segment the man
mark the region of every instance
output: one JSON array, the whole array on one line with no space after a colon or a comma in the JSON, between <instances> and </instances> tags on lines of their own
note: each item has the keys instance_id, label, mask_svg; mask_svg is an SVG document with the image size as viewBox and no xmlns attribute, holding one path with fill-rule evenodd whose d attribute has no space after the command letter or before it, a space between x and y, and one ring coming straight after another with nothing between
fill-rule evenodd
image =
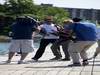
<instances>
[{"instance_id":1,"label":"man","mask_svg":"<svg viewBox=\"0 0 100 75\"><path fill-rule=\"evenodd\" d=\"M100 52L100 28L97 28L97 39L98 39L97 43L98 45L94 54L93 58L95 58Z\"/></svg>"},{"instance_id":2,"label":"man","mask_svg":"<svg viewBox=\"0 0 100 75\"><path fill-rule=\"evenodd\" d=\"M75 33L76 37L76 41L75 42L71 42L69 46L69 51L71 58L72 56L73 64L69 65L70 66L81 66L81 64L79 55L80 53L80 55L83 60L82 65L84 65L84 66L89 64L88 60L86 59L88 59L86 51L94 44L96 43L97 39L97 34L96 25L92 23L86 22L81 22L82 19L78 18L73 18L74 23L71 25L70 25L69 29L73 31Z\"/></svg>"},{"instance_id":3,"label":"man","mask_svg":"<svg viewBox=\"0 0 100 75\"><path fill-rule=\"evenodd\" d=\"M25 16L21 17L18 17L15 22L12 26L12 38L11 45L9 49L9 54L8 58L7 63L10 63L13 56L14 56L15 52L18 52L20 49L22 53L21 56L20 61L19 59L18 64L20 64L24 63L24 61L25 57L29 54L28 53L33 51L34 49L33 50L33 45L32 34L33 32L36 28L35 29L36 25L36 21L33 19L27 16L26 17Z\"/></svg>"},{"instance_id":4,"label":"man","mask_svg":"<svg viewBox=\"0 0 100 75\"><path fill-rule=\"evenodd\" d=\"M71 40L68 30L68 26L72 24L74 22L72 20L68 19L69 20L64 20L63 23L63 28L60 28L58 32L59 38L59 40L58 40L54 43L53 44L51 47L52 51L55 56L55 58L50 59L53 60L58 60L58 58L60 55L58 54L61 54L59 50L58 49L58 48L61 44L62 48L63 52L64 52L65 58L61 59L64 61L69 61L70 59L69 53L68 50L68 46Z\"/></svg>"},{"instance_id":5,"label":"man","mask_svg":"<svg viewBox=\"0 0 100 75\"><path fill-rule=\"evenodd\" d=\"M43 38L41 39L39 48L36 53L34 57L32 58L34 61L38 61L38 60L43 54L47 45L51 43L54 43L59 37L51 33L57 32L57 28L56 27L54 23L53 25L53 17L52 16L48 16L43 20L45 20L43 24L38 27L38 29L43 36ZM62 56L58 56L58 57L60 60ZM61 55L60 53L59 55Z\"/></svg>"}]
</instances>

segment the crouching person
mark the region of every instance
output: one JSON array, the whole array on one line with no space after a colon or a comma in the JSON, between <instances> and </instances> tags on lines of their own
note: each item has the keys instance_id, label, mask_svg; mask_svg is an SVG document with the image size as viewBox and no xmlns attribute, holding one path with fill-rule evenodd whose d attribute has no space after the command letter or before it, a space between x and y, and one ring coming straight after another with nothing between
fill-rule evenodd
<instances>
[{"instance_id":1,"label":"crouching person","mask_svg":"<svg viewBox=\"0 0 100 75\"><path fill-rule=\"evenodd\" d=\"M93 57L94 59L100 52L100 37L98 35L98 39L97 43L98 45L94 54ZM99 34L99 33L98 32L98 34Z\"/></svg>"},{"instance_id":2,"label":"crouching person","mask_svg":"<svg viewBox=\"0 0 100 75\"><path fill-rule=\"evenodd\" d=\"M73 20L74 22L71 26L70 24L70 29L73 30L74 34L75 32L76 37L76 41L75 42L71 42L69 46L69 51L70 55L72 58L73 64L69 65L70 66L81 66L81 64L79 55L79 53L82 59L83 60L82 65L84 65L84 66L89 64L88 60L86 59L88 59L86 51L94 44L95 44L97 39L97 35L95 34L97 34L96 25L92 23L83 22L82 23L80 18L79 18L74 18Z\"/></svg>"},{"instance_id":3,"label":"crouching person","mask_svg":"<svg viewBox=\"0 0 100 75\"><path fill-rule=\"evenodd\" d=\"M21 57L19 61L18 60L18 64L24 63L23 62L23 61L28 54L28 53L33 51L34 49L33 50L33 45L32 34L33 32L36 28L36 21L33 19L32 18L23 16L24 17L20 17L16 18L16 20L13 24L11 28L12 28L12 39L11 44L9 48L9 52L8 59L6 63L10 63L12 58L16 52L18 52L20 49L22 52Z\"/></svg>"}]
</instances>

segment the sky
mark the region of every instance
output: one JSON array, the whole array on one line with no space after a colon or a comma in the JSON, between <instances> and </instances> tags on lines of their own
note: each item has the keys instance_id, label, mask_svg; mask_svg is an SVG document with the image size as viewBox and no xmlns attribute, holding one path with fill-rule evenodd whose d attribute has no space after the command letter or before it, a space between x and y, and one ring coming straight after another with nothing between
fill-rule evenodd
<instances>
[{"instance_id":1,"label":"sky","mask_svg":"<svg viewBox=\"0 0 100 75\"><path fill-rule=\"evenodd\" d=\"M33 1L37 4L45 3L46 4L53 4L54 6L61 7L65 7L78 8L85 8L89 9L87 8L92 9L100 9L100 0L35 0Z\"/></svg>"},{"instance_id":2,"label":"sky","mask_svg":"<svg viewBox=\"0 0 100 75\"><path fill-rule=\"evenodd\" d=\"M4 0L0 0L0 3L3 4L4 2Z\"/></svg>"},{"instance_id":3,"label":"sky","mask_svg":"<svg viewBox=\"0 0 100 75\"><path fill-rule=\"evenodd\" d=\"M67 7L76 8L80 8L93 9L100 9L100 0L34 0L34 3L37 4L42 4L40 3L49 4L53 4L53 6L62 7L64 7L69 8ZM4 1L5 0L0 0L0 3L3 3Z\"/></svg>"}]
</instances>

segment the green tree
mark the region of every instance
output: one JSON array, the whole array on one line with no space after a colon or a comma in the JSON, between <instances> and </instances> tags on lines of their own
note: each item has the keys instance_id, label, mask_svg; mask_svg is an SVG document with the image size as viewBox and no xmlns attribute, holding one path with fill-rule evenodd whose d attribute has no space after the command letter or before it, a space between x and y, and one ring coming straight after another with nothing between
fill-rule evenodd
<instances>
[{"instance_id":1,"label":"green tree","mask_svg":"<svg viewBox=\"0 0 100 75\"><path fill-rule=\"evenodd\" d=\"M69 14L66 9L65 11L63 8L51 7L47 6L49 7L41 6L37 13L38 18L41 20L47 15L50 15L54 17L55 22L60 23L62 23L63 20L69 18Z\"/></svg>"},{"instance_id":2,"label":"green tree","mask_svg":"<svg viewBox=\"0 0 100 75\"><path fill-rule=\"evenodd\" d=\"M14 21L14 17L16 17L18 15L27 15L35 17L40 20L40 21L44 19L45 16L50 15L54 17L54 22L59 23L57 24L62 24L62 21L65 19L69 18L69 13L67 12L68 11L62 8L59 8L50 6L46 5L48 6L36 5L32 2L34 1L32 0L6 0L4 5L0 5L0 12L1 16L3 13L6 18L6 19L2 20L4 21L3 33L2 31L3 35L5 32L5 34L10 30L10 26L13 21Z\"/></svg>"},{"instance_id":3,"label":"green tree","mask_svg":"<svg viewBox=\"0 0 100 75\"><path fill-rule=\"evenodd\" d=\"M2 6L0 3L0 12L5 12L5 8L3 4Z\"/></svg>"},{"instance_id":4,"label":"green tree","mask_svg":"<svg viewBox=\"0 0 100 75\"><path fill-rule=\"evenodd\" d=\"M33 9L34 8L32 8L34 4L33 5L33 0L9 0L4 4L7 5L9 12L9 14L20 15L18 14L23 14L32 13Z\"/></svg>"},{"instance_id":5,"label":"green tree","mask_svg":"<svg viewBox=\"0 0 100 75\"><path fill-rule=\"evenodd\" d=\"M40 20L43 20L46 15L50 15L54 16L54 20L58 23L60 23L64 20L62 19L65 19L69 17L69 13L65 10L61 8L54 7L50 6L46 5L48 6L43 5L45 6L38 5L34 5L33 0L7 0L5 4L7 7L8 12L9 10L9 14L14 15L22 15L26 14L26 15L30 14L35 17L36 17Z\"/></svg>"}]
</instances>

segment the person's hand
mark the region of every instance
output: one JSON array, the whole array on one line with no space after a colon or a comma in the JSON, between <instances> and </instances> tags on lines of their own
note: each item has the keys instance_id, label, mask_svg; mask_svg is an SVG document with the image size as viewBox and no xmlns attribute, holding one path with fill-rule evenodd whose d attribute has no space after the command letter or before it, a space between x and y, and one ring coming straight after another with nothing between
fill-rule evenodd
<instances>
[{"instance_id":1,"label":"person's hand","mask_svg":"<svg viewBox=\"0 0 100 75\"><path fill-rule=\"evenodd\" d=\"M39 25L37 28L40 32L41 28Z\"/></svg>"}]
</instances>

